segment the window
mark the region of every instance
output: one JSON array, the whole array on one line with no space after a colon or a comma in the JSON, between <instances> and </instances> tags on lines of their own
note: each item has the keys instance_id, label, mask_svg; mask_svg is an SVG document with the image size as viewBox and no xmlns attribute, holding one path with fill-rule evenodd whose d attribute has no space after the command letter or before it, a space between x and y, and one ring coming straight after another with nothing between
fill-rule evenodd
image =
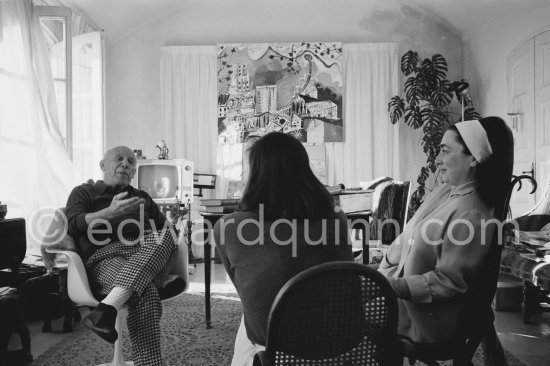
<instances>
[{"instance_id":1,"label":"window","mask_svg":"<svg viewBox=\"0 0 550 366\"><path fill-rule=\"evenodd\" d=\"M102 40L100 32L91 32L73 36L72 49L72 79L73 83L72 136L73 161L81 177L86 180L91 178L95 180L102 179L102 173L99 166L104 150L104 124L103 95L103 65Z\"/></svg>"},{"instance_id":2,"label":"window","mask_svg":"<svg viewBox=\"0 0 550 366\"><path fill-rule=\"evenodd\" d=\"M59 128L64 140L65 146L71 159L73 155L72 136L72 96L72 67L68 67L72 64L72 42L66 42L72 38L71 33L71 12L70 8L62 7L40 6L35 8L37 9L50 54L50 59L56 99Z\"/></svg>"},{"instance_id":3,"label":"window","mask_svg":"<svg viewBox=\"0 0 550 366\"><path fill-rule=\"evenodd\" d=\"M103 81L102 38L99 32L74 36L71 10L63 7L35 7L30 0L1 0L0 5L0 171L3 177L0 181L0 200L9 206L7 217L22 217L27 219L27 248L37 247L41 240L44 228L38 228L42 222L35 222L41 210L64 205L72 188L87 178L97 178L100 173L98 164L103 148Z\"/></svg>"},{"instance_id":4,"label":"window","mask_svg":"<svg viewBox=\"0 0 550 366\"><path fill-rule=\"evenodd\" d=\"M98 165L103 153L104 140L103 85L103 40L100 32L91 32L75 35L67 21L71 19L71 12L69 8L44 6L38 8L43 29L48 45L53 74L59 120L59 126L68 152L82 180L93 179L101 179L101 174ZM65 41L71 38L71 42Z\"/></svg>"}]
</instances>

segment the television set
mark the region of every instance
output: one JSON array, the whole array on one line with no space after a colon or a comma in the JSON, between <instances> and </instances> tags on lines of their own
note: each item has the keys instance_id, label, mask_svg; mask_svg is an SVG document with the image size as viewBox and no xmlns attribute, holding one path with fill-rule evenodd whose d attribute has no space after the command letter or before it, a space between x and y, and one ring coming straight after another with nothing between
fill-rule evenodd
<instances>
[{"instance_id":1,"label":"television set","mask_svg":"<svg viewBox=\"0 0 550 366\"><path fill-rule=\"evenodd\" d=\"M161 160L146 159L137 161L136 173L132 183L133 186L148 193L157 204L169 204L179 202L184 203L193 202L193 162L185 159L173 159Z\"/></svg>"}]
</instances>

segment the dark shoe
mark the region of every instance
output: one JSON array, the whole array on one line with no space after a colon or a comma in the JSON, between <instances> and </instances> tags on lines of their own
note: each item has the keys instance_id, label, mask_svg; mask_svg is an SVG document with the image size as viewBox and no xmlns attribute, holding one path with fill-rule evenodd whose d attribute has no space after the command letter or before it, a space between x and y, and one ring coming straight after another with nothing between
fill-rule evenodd
<instances>
[{"instance_id":1,"label":"dark shoe","mask_svg":"<svg viewBox=\"0 0 550 366\"><path fill-rule=\"evenodd\" d=\"M178 295L184 291L186 286L186 281L178 277L168 283L163 287L158 289L158 293L161 300L165 300L174 297Z\"/></svg>"},{"instance_id":2,"label":"dark shoe","mask_svg":"<svg viewBox=\"0 0 550 366\"><path fill-rule=\"evenodd\" d=\"M89 314L83 319L83 324L103 339L112 344L117 340L118 334L115 328L117 313L116 309L113 306L102 303L98 303L100 304Z\"/></svg>"}]
</instances>

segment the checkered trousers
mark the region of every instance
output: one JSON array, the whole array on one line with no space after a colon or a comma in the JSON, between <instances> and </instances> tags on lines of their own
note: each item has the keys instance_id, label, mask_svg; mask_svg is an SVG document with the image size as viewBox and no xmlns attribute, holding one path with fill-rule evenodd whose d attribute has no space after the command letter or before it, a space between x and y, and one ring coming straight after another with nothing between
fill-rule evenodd
<instances>
[{"instance_id":1,"label":"checkered trousers","mask_svg":"<svg viewBox=\"0 0 550 366\"><path fill-rule=\"evenodd\" d=\"M177 246L170 230L166 228L158 233L154 233L144 237L143 241L133 245L123 242L113 242L96 251L86 262L86 266L92 288L102 296L106 295L116 286L133 290L133 295L127 304L128 310L127 323L133 351L133 360L136 366L147 366L162 365L160 342L160 320L162 313L162 308L156 287L162 285L177 255Z\"/></svg>"}]
</instances>

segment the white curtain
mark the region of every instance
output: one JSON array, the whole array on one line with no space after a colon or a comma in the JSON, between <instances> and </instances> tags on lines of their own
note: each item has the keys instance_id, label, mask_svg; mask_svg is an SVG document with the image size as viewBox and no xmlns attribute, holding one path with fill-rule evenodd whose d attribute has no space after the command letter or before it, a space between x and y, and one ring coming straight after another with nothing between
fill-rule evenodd
<instances>
[{"instance_id":1,"label":"white curtain","mask_svg":"<svg viewBox=\"0 0 550 366\"><path fill-rule=\"evenodd\" d=\"M343 183L347 186L358 186L360 181L368 181L380 176L390 176L400 180L399 172L398 127L390 123L386 106L392 96L398 94L398 64L397 45L393 43L376 44L344 44L343 51L344 79L344 125L346 142L342 143L325 143L328 185ZM164 131L169 146L174 146L175 157L184 157L195 161L195 172L218 174L218 182L215 194L224 198L228 180L241 180L242 173L243 144L225 145L217 143L217 50L215 46L169 46L161 49L161 99L163 114Z\"/></svg>"},{"instance_id":2,"label":"white curtain","mask_svg":"<svg viewBox=\"0 0 550 366\"><path fill-rule=\"evenodd\" d=\"M391 124L387 110L387 105L392 96L398 94L398 64L399 60L396 43L376 43L372 44L343 44L344 83L344 121L345 143L326 143L328 185L343 183L348 187L358 187L360 181L369 181L381 176L389 176L397 179L401 179L399 171L399 127Z\"/></svg>"},{"instance_id":3,"label":"white curtain","mask_svg":"<svg viewBox=\"0 0 550 366\"><path fill-rule=\"evenodd\" d=\"M38 16L34 10L31 0L1 0L0 5L0 165L2 176L0 183L0 200L8 203L8 217L23 217L27 219L27 244L31 247L39 243L41 233L36 226L39 216L35 214L42 211L48 206L58 207L64 205L70 190L77 184L76 174L65 148L58 124L57 109L49 55Z\"/></svg>"},{"instance_id":4,"label":"white curtain","mask_svg":"<svg viewBox=\"0 0 550 366\"><path fill-rule=\"evenodd\" d=\"M194 173L216 174L217 130L217 55L215 46L191 46L187 47L173 46L161 48L161 100L164 136L167 144L171 149L170 154L172 158L185 158L194 162Z\"/></svg>"}]
</instances>

